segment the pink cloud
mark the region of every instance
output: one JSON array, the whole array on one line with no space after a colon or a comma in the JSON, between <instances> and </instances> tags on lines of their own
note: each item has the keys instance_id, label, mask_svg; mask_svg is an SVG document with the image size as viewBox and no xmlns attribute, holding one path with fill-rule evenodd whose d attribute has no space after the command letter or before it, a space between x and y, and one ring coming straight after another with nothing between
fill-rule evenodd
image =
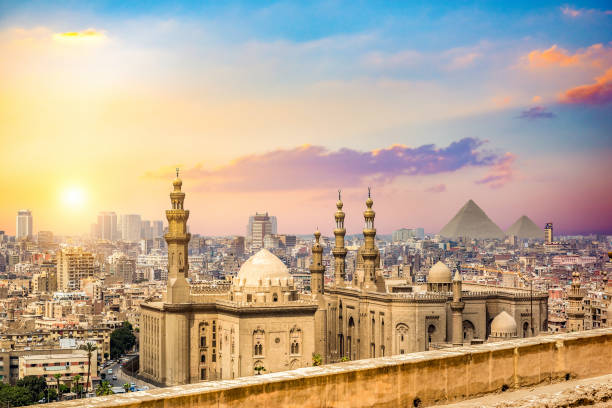
<instances>
[{"instance_id":1,"label":"pink cloud","mask_svg":"<svg viewBox=\"0 0 612 408\"><path fill-rule=\"evenodd\" d=\"M571 104L579 104L602 105L612 102L612 68L610 68L601 76L595 79L595 83L576 87L566 90L560 97L560 102Z\"/></svg>"},{"instance_id":2,"label":"pink cloud","mask_svg":"<svg viewBox=\"0 0 612 408\"><path fill-rule=\"evenodd\" d=\"M582 11L568 6L563 6L565 7L561 7L561 10L564 15L575 18L576 17L580 16L582 13Z\"/></svg>"},{"instance_id":3,"label":"pink cloud","mask_svg":"<svg viewBox=\"0 0 612 408\"><path fill-rule=\"evenodd\" d=\"M183 177L201 179L200 190L232 191L288 191L316 189L334 187L345 187L362 186L369 182L381 185L388 183L401 176L428 175L455 171L472 166L488 166L497 163L499 156L482 149L484 142L473 138L464 138L445 147L440 147L430 144L412 148L404 145L395 145L385 148L364 152L346 148L335 151L330 151L320 146L305 145L291 149L280 149L262 154L256 154L240 157L229 164L216 169L208 170L199 165L193 168L182 172ZM144 177L172 177L172 171L167 168L160 171L147 172Z\"/></svg>"},{"instance_id":4,"label":"pink cloud","mask_svg":"<svg viewBox=\"0 0 612 408\"><path fill-rule=\"evenodd\" d=\"M535 106L521 112L519 118L531 120L536 119L549 119L557 116L552 112L548 111L546 107L539 106Z\"/></svg>"},{"instance_id":5,"label":"pink cloud","mask_svg":"<svg viewBox=\"0 0 612 408\"><path fill-rule=\"evenodd\" d=\"M476 181L476 184L485 184L492 188L499 188L513 180L514 176L514 172L512 166L514 164L516 157L513 153L507 152L492 167L489 171L486 176L481 179Z\"/></svg>"},{"instance_id":6,"label":"pink cloud","mask_svg":"<svg viewBox=\"0 0 612 408\"><path fill-rule=\"evenodd\" d=\"M446 185L444 184L439 184L434 186L433 186L425 190L427 192L437 193L441 193L446 191Z\"/></svg>"},{"instance_id":7,"label":"pink cloud","mask_svg":"<svg viewBox=\"0 0 612 408\"><path fill-rule=\"evenodd\" d=\"M594 44L585 49L579 50L573 54L567 50L559 47L556 44L545 50L534 50L530 52L523 58L526 62L527 69L540 69L554 67L572 67L595 68L601 68L612 64L612 47L606 46L602 44Z\"/></svg>"}]
</instances>

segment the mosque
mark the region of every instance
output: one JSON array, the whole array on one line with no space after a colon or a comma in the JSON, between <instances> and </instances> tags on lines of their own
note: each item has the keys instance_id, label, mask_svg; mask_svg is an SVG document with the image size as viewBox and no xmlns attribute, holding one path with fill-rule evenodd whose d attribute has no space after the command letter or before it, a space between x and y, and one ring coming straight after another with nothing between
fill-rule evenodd
<instances>
[{"instance_id":1,"label":"mosque","mask_svg":"<svg viewBox=\"0 0 612 408\"><path fill-rule=\"evenodd\" d=\"M378 357L482 342L534 336L547 331L547 293L531 293L527 290L463 283L457 271L454 276L448 266L441 261L431 267L425 284L385 279L380 269L380 254L375 242L373 201L369 193L366 201L364 243L358 251L355 275L350 281L345 277L345 236L343 204L339 197L335 214L334 283L325 286L320 231L315 232L311 267L311 293L299 293L287 268L280 259L263 248L243 264L237 276L229 284L190 284L187 279L189 234L187 230L188 210L183 209L185 194L181 191L182 182L177 173L170 196L172 209L167 210L168 232L165 236L168 246L168 276L167 291L162 302L146 302L141 305L140 332L140 375L161 384L176 385L219 379L229 379L257 374L283 371L313 365L313 356L319 356L322 363Z\"/></svg>"}]
</instances>

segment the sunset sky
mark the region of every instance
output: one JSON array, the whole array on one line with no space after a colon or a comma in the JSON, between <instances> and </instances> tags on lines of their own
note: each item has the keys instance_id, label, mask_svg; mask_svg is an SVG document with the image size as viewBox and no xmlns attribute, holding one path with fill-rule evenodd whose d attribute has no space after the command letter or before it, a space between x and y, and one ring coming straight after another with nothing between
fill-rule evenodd
<instances>
[{"instance_id":1,"label":"sunset sky","mask_svg":"<svg viewBox=\"0 0 612 408\"><path fill-rule=\"evenodd\" d=\"M86 234L99 211L140 214L146 219L163 219L176 166L181 168L191 231L206 235L244 234L249 214L265 210L278 217L279 233L310 233L317 227L331 236L338 188L342 188L349 234L361 230L368 186L372 186L378 233L388 233L400 227L424 227L427 232L438 232L466 201L473 198L503 230L525 213L541 226L550 220L561 233L612 232L612 6L608 1L583 3L535 2L396 2L133 2L0 2L0 229L14 235L16 211L26 207L33 211L35 230L51 230L58 234Z\"/></svg>"}]
</instances>

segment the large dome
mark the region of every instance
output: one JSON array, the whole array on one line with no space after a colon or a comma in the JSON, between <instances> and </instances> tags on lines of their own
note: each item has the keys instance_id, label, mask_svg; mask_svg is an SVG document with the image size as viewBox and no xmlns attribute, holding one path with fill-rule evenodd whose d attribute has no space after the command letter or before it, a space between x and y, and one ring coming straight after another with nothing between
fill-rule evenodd
<instances>
[{"instance_id":1,"label":"large dome","mask_svg":"<svg viewBox=\"0 0 612 408\"><path fill-rule=\"evenodd\" d=\"M491 324L491 335L497 337L516 336L517 330L517 326L516 322L513 317L505 311L501 311L494 319Z\"/></svg>"},{"instance_id":2,"label":"large dome","mask_svg":"<svg viewBox=\"0 0 612 408\"><path fill-rule=\"evenodd\" d=\"M247 260L241 267L236 279L238 280L240 285L255 287L266 285L269 278L273 284L277 284L282 279L288 279L291 277L285 264L276 256L266 249L262 249Z\"/></svg>"},{"instance_id":3,"label":"large dome","mask_svg":"<svg viewBox=\"0 0 612 408\"><path fill-rule=\"evenodd\" d=\"M430 270L428 274L427 281L429 283L452 283L452 274L450 269L442 262L438 261Z\"/></svg>"}]
</instances>

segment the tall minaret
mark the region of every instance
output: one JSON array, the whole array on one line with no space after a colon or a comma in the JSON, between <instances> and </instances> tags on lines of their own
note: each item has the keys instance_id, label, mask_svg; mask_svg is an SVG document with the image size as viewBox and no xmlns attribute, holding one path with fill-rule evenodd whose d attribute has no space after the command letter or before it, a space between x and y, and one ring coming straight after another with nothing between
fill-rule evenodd
<instances>
[{"instance_id":1,"label":"tall minaret","mask_svg":"<svg viewBox=\"0 0 612 408\"><path fill-rule=\"evenodd\" d=\"M166 215L168 222L168 233L165 234L165 239L168 245L168 266L167 303L188 303L190 299L190 289L187 280L188 268L188 243L190 239L190 235L187 231L187 220L189 216L189 211L183 209L185 194L181 191L182 181L179 177L179 170L177 167L176 172L176 178L173 182L174 189L170 194L172 209L166 211Z\"/></svg>"},{"instance_id":2,"label":"tall minaret","mask_svg":"<svg viewBox=\"0 0 612 408\"><path fill-rule=\"evenodd\" d=\"M567 324L567 330L570 332L580 331L584 330L584 312L582 302L584 294L580 286L580 276L579 272L575 271L572 273L573 279L568 294L568 298L569 302L568 306L567 315L568 319Z\"/></svg>"},{"instance_id":3,"label":"tall minaret","mask_svg":"<svg viewBox=\"0 0 612 408\"><path fill-rule=\"evenodd\" d=\"M459 346L463 345L463 323L462 314L465 304L462 300L462 280L459 271L457 270L454 277L452 285L453 299L451 303L452 317L452 345Z\"/></svg>"},{"instance_id":4,"label":"tall minaret","mask_svg":"<svg viewBox=\"0 0 612 408\"><path fill-rule=\"evenodd\" d=\"M344 286L345 280L345 258L347 254L347 250L345 247L345 243L344 239L346 232L344 225L345 214L342 210L343 204L341 200L341 191L338 189L338 200L336 204L337 210L335 214L336 228L334 229L335 241L335 245L332 251L334 258L334 283L336 287Z\"/></svg>"},{"instance_id":5,"label":"tall minaret","mask_svg":"<svg viewBox=\"0 0 612 408\"><path fill-rule=\"evenodd\" d=\"M364 238L364 245L361 252L363 259L363 284L362 286L364 290L376 290L376 260L379 255L378 249L376 248L375 243L376 230L374 227L374 223L375 213L372 209L373 201L371 198L370 188L368 188L368 197L366 201L367 208L364 212L365 225L363 230Z\"/></svg>"},{"instance_id":6,"label":"tall minaret","mask_svg":"<svg viewBox=\"0 0 612 408\"><path fill-rule=\"evenodd\" d=\"M321 234L318 230L314 232L315 242L312 247L312 261L310 266L311 282L311 291L312 295L316 297L324 294L324 274L325 268L322 262L322 255L323 249L320 243L320 238Z\"/></svg>"}]
</instances>

